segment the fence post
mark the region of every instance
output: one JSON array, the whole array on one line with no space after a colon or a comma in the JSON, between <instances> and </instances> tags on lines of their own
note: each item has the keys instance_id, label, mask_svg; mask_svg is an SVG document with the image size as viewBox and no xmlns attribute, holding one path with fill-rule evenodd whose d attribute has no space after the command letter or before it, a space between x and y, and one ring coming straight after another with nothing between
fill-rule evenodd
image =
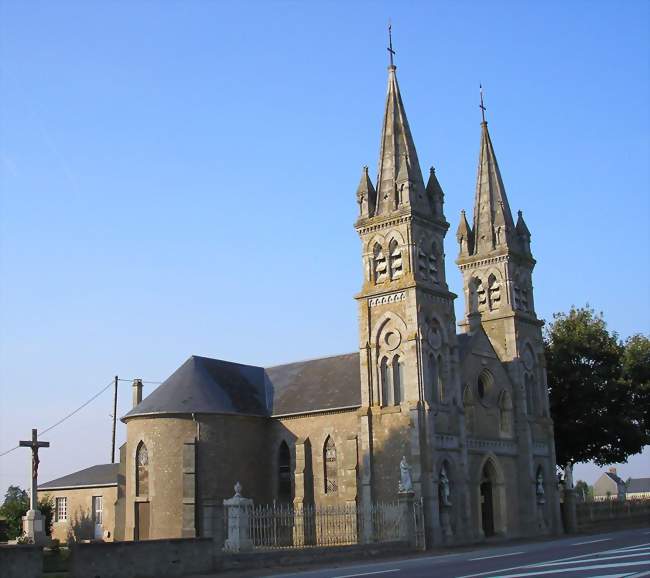
<instances>
[{"instance_id":1,"label":"fence post","mask_svg":"<svg viewBox=\"0 0 650 578\"><path fill-rule=\"evenodd\" d=\"M222 501L227 513L228 527L228 535L223 549L233 552L247 551L253 549L253 544L250 538L250 511L253 505L253 500L241 496L242 485L238 482L234 486L235 491L235 495L231 498Z\"/></svg>"}]
</instances>

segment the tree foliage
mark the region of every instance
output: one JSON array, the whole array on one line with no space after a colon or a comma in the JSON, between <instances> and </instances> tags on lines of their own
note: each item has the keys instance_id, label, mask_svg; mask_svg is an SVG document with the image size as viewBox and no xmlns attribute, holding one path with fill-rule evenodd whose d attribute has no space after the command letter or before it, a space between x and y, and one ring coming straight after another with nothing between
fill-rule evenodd
<instances>
[{"instance_id":1,"label":"tree foliage","mask_svg":"<svg viewBox=\"0 0 650 578\"><path fill-rule=\"evenodd\" d=\"M30 504L27 491L12 485L8 489L5 495L4 501L0 509L0 516L6 518L6 539L17 539L22 533L22 517L28 512ZM48 495L38 501L38 508L45 518L45 523L46 533L50 536L54 510L53 501Z\"/></svg>"},{"instance_id":2,"label":"tree foliage","mask_svg":"<svg viewBox=\"0 0 650 578\"><path fill-rule=\"evenodd\" d=\"M593 461L599 465L624 462L630 455L639 453L650 440L648 425L648 389L650 381L650 342L645 336L634 336L623 345L615 332L610 332L602 316L589 307L574 308L567 313L556 314L545 335L548 380L551 412L555 423L556 456L558 465L563 467L582 462Z\"/></svg>"}]
</instances>

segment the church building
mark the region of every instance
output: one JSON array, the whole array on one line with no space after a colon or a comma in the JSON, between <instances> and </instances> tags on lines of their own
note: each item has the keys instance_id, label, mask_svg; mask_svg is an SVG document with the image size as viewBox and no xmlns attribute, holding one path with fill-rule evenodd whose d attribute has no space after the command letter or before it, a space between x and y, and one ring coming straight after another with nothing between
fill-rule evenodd
<instances>
[{"instance_id":1,"label":"church building","mask_svg":"<svg viewBox=\"0 0 650 578\"><path fill-rule=\"evenodd\" d=\"M472 224L462 212L456 234L458 249L457 264L463 275L464 318L456 323L453 294L447 284L443 242L449 228L444 208L444 193L432 167L425 185L397 80L396 67L390 63L377 178L373 183L365 166L355 195L359 213L355 226L361 241L361 287L357 295L359 348L352 353L271 367L259 367L193 355L144 400L141 381L133 382L134 407L123 417L128 437L120 452L113 534L117 540L212 536L222 531L222 502L232 496L234 483L241 482L244 494L257 504L332 505L364 506L397 500L401 458L410 464L414 494L423 501L427 545L470 543L493 537L511 538L556 533L561 529L553 431L549 408L542 334L533 299L531 237L520 210L514 220L485 119L480 125L480 148Z\"/></svg>"}]
</instances>

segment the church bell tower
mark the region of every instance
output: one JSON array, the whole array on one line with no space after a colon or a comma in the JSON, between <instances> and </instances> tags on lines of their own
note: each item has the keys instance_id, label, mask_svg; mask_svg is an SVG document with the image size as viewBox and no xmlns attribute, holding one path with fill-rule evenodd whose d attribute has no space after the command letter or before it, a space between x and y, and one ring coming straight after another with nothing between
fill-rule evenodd
<instances>
[{"instance_id":1,"label":"church bell tower","mask_svg":"<svg viewBox=\"0 0 650 578\"><path fill-rule=\"evenodd\" d=\"M363 168L357 194L359 213L355 226L361 240L363 273L362 289L356 297L359 311L362 441L362 450L368 458L361 474L362 484L369 494L372 475L373 500L394 499L400 458L404 454L413 468L413 480L416 493L425 497L431 493L430 478L433 456L429 441L436 426L432 416L450 411L460 392L453 301L456 296L449 291L446 279L443 241L449 226L443 211L444 195L433 167L425 185L397 80L391 47L391 62L388 68L388 85L380 148L376 186L371 180L367 166Z\"/></svg>"}]
</instances>

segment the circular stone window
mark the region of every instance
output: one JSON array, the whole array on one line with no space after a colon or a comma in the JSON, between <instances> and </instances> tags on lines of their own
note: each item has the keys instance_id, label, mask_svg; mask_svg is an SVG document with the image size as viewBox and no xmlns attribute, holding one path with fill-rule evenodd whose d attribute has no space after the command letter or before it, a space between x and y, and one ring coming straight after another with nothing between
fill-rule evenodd
<instances>
[{"instance_id":1,"label":"circular stone window","mask_svg":"<svg viewBox=\"0 0 650 578\"><path fill-rule=\"evenodd\" d=\"M485 370L481 372L478 378L477 385L477 392L479 399L484 400L490 389L493 381L492 376L489 371Z\"/></svg>"}]
</instances>

